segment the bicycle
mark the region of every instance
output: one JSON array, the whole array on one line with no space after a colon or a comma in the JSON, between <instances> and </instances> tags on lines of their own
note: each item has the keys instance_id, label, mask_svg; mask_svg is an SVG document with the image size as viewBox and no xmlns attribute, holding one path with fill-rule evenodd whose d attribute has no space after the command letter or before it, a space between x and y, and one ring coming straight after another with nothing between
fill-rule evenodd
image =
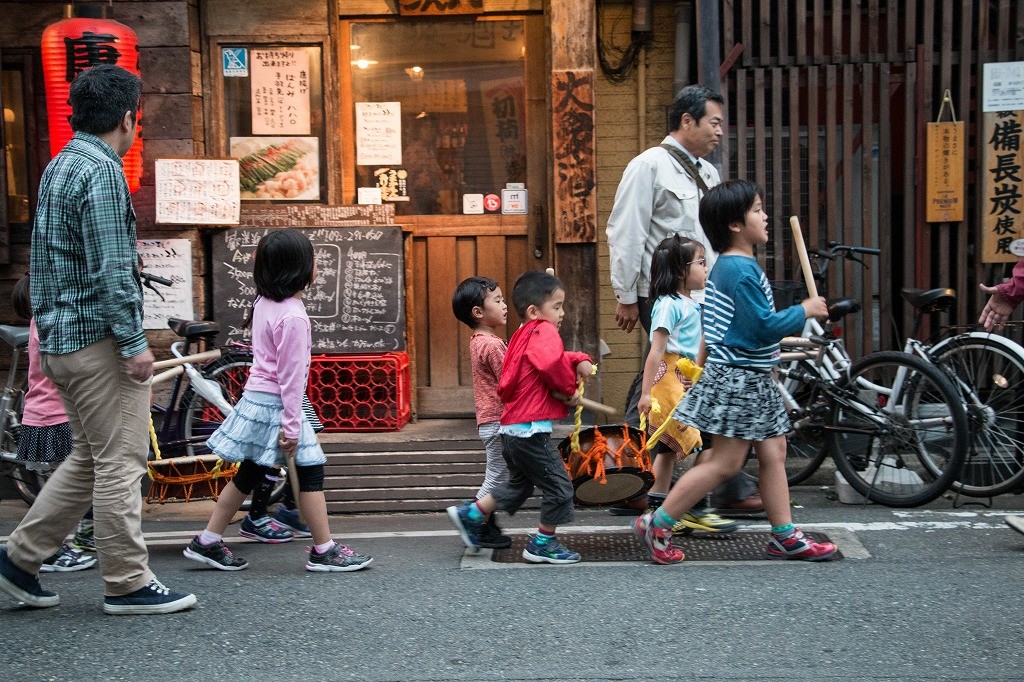
<instances>
[{"instance_id":1,"label":"bicycle","mask_svg":"<svg viewBox=\"0 0 1024 682\"><path fill-rule=\"evenodd\" d=\"M0 400L0 461L6 474L11 478L17 495L30 506L51 472L47 469L28 469L25 462L18 460L18 444L27 378L19 378L21 371L21 358L27 349L29 337L29 326L0 325L0 339L12 348L12 357L7 379Z\"/></svg>"},{"instance_id":2,"label":"bicycle","mask_svg":"<svg viewBox=\"0 0 1024 682\"><path fill-rule=\"evenodd\" d=\"M960 396L944 372L922 359L897 351L879 351L837 369L834 360L847 358L840 339L817 336L808 338L804 350L786 353L793 364L776 369L781 377L808 387L808 404L802 407L777 375L775 381L798 434L803 429L819 429L824 441L817 464L829 453L843 477L864 499L894 507L918 506L934 500L949 488L964 463L970 435L967 418Z\"/></svg>"},{"instance_id":3,"label":"bicycle","mask_svg":"<svg viewBox=\"0 0 1024 682\"><path fill-rule=\"evenodd\" d=\"M956 299L956 292L951 289L923 289L906 288L900 293L915 310L914 330L904 343L903 351L939 367L947 376L961 395L971 432L969 449L963 469L950 487L954 492L973 497L989 497L1018 490L1024 485L1024 366L1024 347L1003 336L977 330L973 327L942 327L936 337L923 341L917 340L925 315L949 311ZM846 246L830 241L828 248L811 252L820 264L813 276L824 283L828 264L840 257L865 265L858 255L879 255L878 249ZM796 447L793 462L787 466L792 473L791 485L806 479L828 454L802 451ZM830 327L807 323L803 336L830 332ZM852 312L860 309L856 301L846 301ZM840 366L849 361L848 357L831 359Z\"/></svg>"}]
</instances>

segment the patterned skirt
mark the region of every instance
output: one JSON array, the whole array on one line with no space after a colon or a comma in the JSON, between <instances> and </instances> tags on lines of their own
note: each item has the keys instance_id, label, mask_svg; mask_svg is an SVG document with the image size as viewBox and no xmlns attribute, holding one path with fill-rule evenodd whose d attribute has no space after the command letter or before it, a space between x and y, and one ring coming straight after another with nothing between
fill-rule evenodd
<instances>
[{"instance_id":1,"label":"patterned skirt","mask_svg":"<svg viewBox=\"0 0 1024 682\"><path fill-rule=\"evenodd\" d=\"M771 373L720 364L706 363L701 379L689 391L674 416L679 421L705 432L743 440L759 442L791 432L792 425L779 392L773 382Z\"/></svg>"},{"instance_id":2,"label":"patterned skirt","mask_svg":"<svg viewBox=\"0 0 1024 682\"><path fill-rule=\"evenodd\" d=\"M33 470L47 470L63 461L71 454L73 447L73 432L69 421L50 426L29 426L23 424L20 428L18 443L18 459L27 463L26 468Z\"/></svg>"},{"instance_id":3,"label":"patterned skirt","mask_svg":"<svg viewBox=\"0 0 1024 682\"><path fill-rule=\"evenodd\" d=\"M245 391L231 413L207 441L207 445L216 455L230 462L239 462L247 459L264 466L283 466L286 462L284 455L279 449L278 443L283 407L280 395L251 391ZM326 457L307 418L304 414L295 455L296 465L303 466L325 464Z\"/></svg>"}]
</instances>

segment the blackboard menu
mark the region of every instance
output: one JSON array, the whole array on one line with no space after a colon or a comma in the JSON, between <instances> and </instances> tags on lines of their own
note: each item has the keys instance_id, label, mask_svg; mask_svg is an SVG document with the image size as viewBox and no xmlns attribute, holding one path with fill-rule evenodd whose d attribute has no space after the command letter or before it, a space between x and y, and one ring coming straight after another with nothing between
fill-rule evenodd
<instances>
[{"instance_id":1,"label":"blackboard menu","mask_svg":"<svg viewBox=\"0 0 1024 682\"><path fill-rule=\"evenodd\" d=\"M404 270L402 232L400 226L363 226L359 227L324 227L299 229L313 241L318 273L317 282L304 294L303 299L311 324L313 352L322 353L370 353L400 350L405 348ZM222 326L221 344L228 340L249 343L251 329L241 329L256 293L252 274L253 260L258 240L274 228L240 228L228 230L213 236L212 258L214 317Z\"/></svg>"}]
</instances>

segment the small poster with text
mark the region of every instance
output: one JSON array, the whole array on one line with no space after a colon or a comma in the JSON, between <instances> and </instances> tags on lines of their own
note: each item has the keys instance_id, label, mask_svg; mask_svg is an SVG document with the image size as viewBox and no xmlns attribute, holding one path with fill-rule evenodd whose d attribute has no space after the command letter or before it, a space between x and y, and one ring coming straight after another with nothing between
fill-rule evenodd
<instances>
[{"instance_id":1,"label":"small poster with text","mask_svg":"<svg viewBox=\"0 0 1024 682\"><path fill-rule=\"evenodd\" d=\"M235 159L156 159L155 164L155 192L156 198L155 219L158 224L209 225L235 225L239 223L240 201L239 162Z\"/></svg>"},{"instance_id":2,"label":"small poster with text","mask_svg":"<svg viewBox=\"0 0 1024 682\"><path fill-rule=\"evenodd\" d=\"M310 135L310 123L309 53L301 49L283 47L266 49L252 49L250 67L251 75L252 135Z\"/></svg>"}]
</instances>

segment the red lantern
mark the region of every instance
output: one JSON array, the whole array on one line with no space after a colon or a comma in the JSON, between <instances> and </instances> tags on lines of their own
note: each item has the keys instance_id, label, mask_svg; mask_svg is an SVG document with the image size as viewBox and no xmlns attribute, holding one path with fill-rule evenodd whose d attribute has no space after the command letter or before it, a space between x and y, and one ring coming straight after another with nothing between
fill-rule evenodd
<instances>
[{"instance_id":1,"label":"red lantern","mask_svg":"<svg viewBox=\"0 0 1024 682\"><path fill-rule=\"evenodd\" d=\"M55 156L73 136L69 120L71 108L68 103L70 83L78 73L98 64L114 64L140 76L137 35L128 27L116 21L103 18L69 18L48 26L42 34L42 54L48 114L51 156ZM133 145L124 157L124 170L131 193L139 189L142 172L142 135L137 135ZM137 118L142 119L140 110Z\"/></svg>"}]
</instances>

